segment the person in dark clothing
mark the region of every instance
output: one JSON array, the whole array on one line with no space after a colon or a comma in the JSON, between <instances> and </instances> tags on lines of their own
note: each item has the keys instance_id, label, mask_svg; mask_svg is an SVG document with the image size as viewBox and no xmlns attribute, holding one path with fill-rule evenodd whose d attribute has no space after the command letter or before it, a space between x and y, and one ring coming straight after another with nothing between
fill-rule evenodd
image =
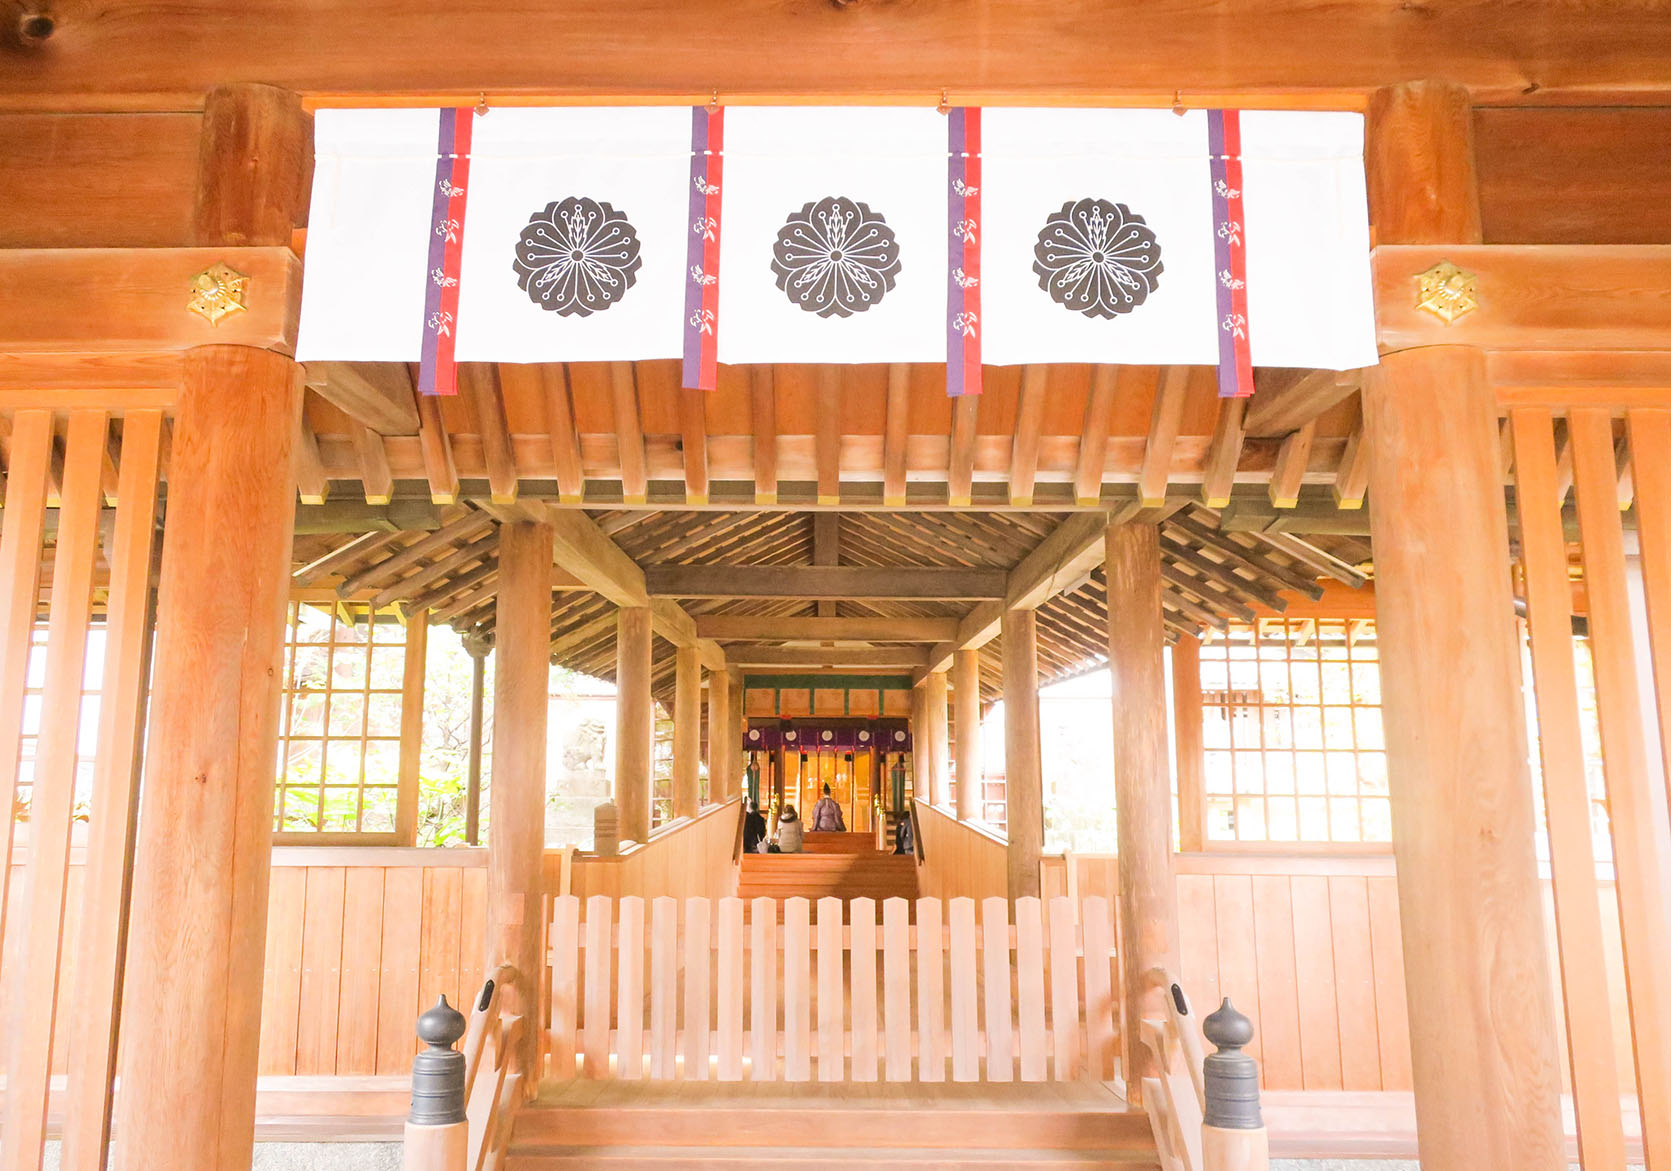
<instances>
[{"instance_id":1,"label":"person in dark clothing","mask_svg":"<svg viewBox=\"0 0 1671 1171\"><path fill-rule=\"evenodd\" d=\"M743 848L745 853L753 854L761 852L761 845L767 834L767 826L765 818L752 801L748 805L743 827Z\"/></svg>"}]
</instances>

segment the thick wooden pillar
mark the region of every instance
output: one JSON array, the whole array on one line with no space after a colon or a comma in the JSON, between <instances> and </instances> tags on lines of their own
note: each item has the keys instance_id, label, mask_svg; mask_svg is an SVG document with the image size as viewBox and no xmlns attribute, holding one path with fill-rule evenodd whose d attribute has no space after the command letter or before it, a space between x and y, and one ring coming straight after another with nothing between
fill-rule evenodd
<instances>
[{"instance_id":1,"label":"thick wooden pillar","mask_svg":"<svg viewBox=\"0 0 1671 1171\"><path fill-rule=\"evenodd\" d=\"M1164 679L1161 565L1157 526L1146 522L1109 525L1105 541L1109 662L1113 695L1112 717L1123 1001L1127 1025L1121 1037L1125 1070L1147 1072L1148 1055L1139 1042L1139 1021L1164 1018L1165 974L1178 975L1179 950L1176 893L1172 862L1172 811L1166 717L1169 700ZM1139 1083L1128 1073L1128 1089L1140 1094Z\"/></svg>"},{"instance_id":2,"label":"thick wooden pillar","mask_svg":"<svg viewBox=\"0 0 1671 1171\"><path fill-rule=\"evenodd\" d=\"M1178 786L1179 846L1184 853L1204 850L1206 835L1203 702L1200 671L1200 639L1181 634L1172 646L1172 692L1175 768Z\"/></svg>"},{"instance_id":3,"label":"thick wooden pillar","mask_svg":"<svg viewBox=\"0 0 1671 1171\"><path fill-rule=\"evenodd\" d=\"M617 728L615 794L621 839L647 843L651 826L653 727L653 702L651 692L651 613L648 607L623 607L618 612L617 647Z\"/></svg>"},{"instance_id":4,"label":"thick wooden pillar","mask_svg":"<svg viewBox=\"0 0 1671 1171\"><path fill-rule=\"evenodd\" d=\"M252 1152L273 810L279 687L295 498L291 453L301 402L301 368L285 356L233 346L190 351L174 426L158 602L146 764L135 858L125 991L117 1134L123 1171L249 1168Z\"/></svg>"},{"instance_id":5,"label":"thick wooden pillar","mask_svg":"<svg viewBox=\"0 0 1671 1171\"><path fill-rule=\"evenodd\" d=\"M979 650L959 649L953 656L953 685L955 708L956 778L955 804L957 820L964 821L980 818L982 784L981 717L979 675Z\"/></svg>"},{"instance_id":6,"label":"thick wooden pillar","mask_svg":"<svg viewBox=\"0 0 1671 1171\"><path fill-rule=\"evenodd\" d=\"M673 814L675 818L696 816L700 808L701 690L702 667L695 647L681 647L676 650L675 673L673 788Z\"/></svg>"},{"instance_id":7,"label":"thick wooden pillar","mask_svg":"<svg viewBox=\"0 0 1671 1171\"><path fill-rule=\"evenodd\" d=\"M498 592L496 597L493 750L493 782L489 791L490 801L487 952L484 973L503 961L513 964L525 982L514 988L513 1010L528 1019L538 1015L538 980L544 966L540 948L549 694L549 636L552 592L553 534L549 525L518 521L500 527ZM526 1030L521 1047L524 1070L538 1070L538 1030ZM464 974L470 987L477 974Z\"/></svg>"},{"instance_id":8,"label":"thick wooden pillar","mask_svg":"<svg viewBox=\"0 0 1671 1171\"><path fill-rule=\"evenodd\" d=\"M1005 722L1005 766L1006 770L1008 891L1010 899L1040 895L1039 865L1044 841L1041 744L1038 699L1036 616L1033 610L1008 610L1003 614L1001 627Z\"/></svg>"},{"instance_id":9,"label":"thick wooden pillar","mask_svg":"<svg viewBox=\"0 0 1671 1171\"><path fill-rule=\"evenodd\" d=\"M728 674L722 672L712 672L709 677L708 698L708 755L710 800L715 803L727 801L735 788L733 752L730 742L733 730L731 715L731 688Z\"/></svg>"},{"instance_id":10,"label":"thick wooden pillar","mask_svg":"<svg viewBox=\"0 0 1671 1171\"><path fill-rule=\"evenodd\" d=\"M729 683L729 711L732 723L732 731L729 748L732 760L732 778L727 792L736 798L742 796L746 788L743 775L745 746L747 742L747 722L744 677L740 671L732 669L726 672Z\"/></svg>"},{"instance_id":11,"label":"thick wooden pillar","mask_svg":"<svg viewBox=\"0 0 1671 1171\"><path fill-rule=\"evenodd\" d=\"M1534 817L1495 406L1481 352L1458 346L1393 353L1367 375L1363 396L1370 459L1381 676L1420 1154L1425 1169L1564 1167L1553 1005L1534 841Z\"/></svg>"},{"instance_id":12,"label":"thick wooden pillar","mask_svg":"<svg viewBox=\"0 0 1671 1171\"><path fill-rule=\"evenodd\" d=\"M118 1165L128 1171L249 1168L252 1155L279 703L279 679L295 500L292 454L302 395L300 369L290 358L264 351L211 346L188 353L173 427L146 751L128 933L118 1104ZM311 127L296 95L262 85L215 90L206 102L194 237L202 245L283 245L303 217L311 170Z\"/></svg>"},{"instance_id":13,"label":"thick wooden pillar","mask_svg":"<svg viewBox=\"0 0 1671 1171\"><path fill-rule=\"evenodd\" d=\"M1563 1166L1555 1021L1537 867L1518 636L1515 628L1497 414L1481 354L1458 346L1393 353L1366 373L1362 404L1369 455L1382 689L1420 1155L1425 1169L1511 1167L1533 1171ZM1372 99L1367 156L1372 218L1384 243L1471 243L1481 239L1468 96L1458 87L1425 82L1382 90Z\"/></svg>"},{"instance_id":14,"label":"thick wooden pillar","mask_svg":"<svg viewBox=\"0 0 1671 1171\"><path fill-rule=\"evenodd\" d=\"M923 683L924 726L928 741L929 752L927 763L929 771L922 785L922 795L935 805L944 807L951 803L948 695L948 676L946 671L934 671L927 675Z\"/></svg>"}]
</instances>

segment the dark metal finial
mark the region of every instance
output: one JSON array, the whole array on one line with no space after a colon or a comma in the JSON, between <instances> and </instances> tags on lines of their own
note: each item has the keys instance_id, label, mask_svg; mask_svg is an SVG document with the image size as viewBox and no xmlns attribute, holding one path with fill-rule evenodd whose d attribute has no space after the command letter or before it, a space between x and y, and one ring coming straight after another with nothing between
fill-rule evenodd
<instances>
[{"instance_id":1,"label":"dark metal finial","mask_svg":"<svg viewBox=\"0 0 1671 1171\"><path fill-rule=\"evenodd\" d=\"M1260 1129L1263 1125L1260 1110L1257 1062L1241 1050L1253 1039L1254 1031L1251 1021L1235 1009L1229 999L1225 997L1220 1008L1203 1020L1203 1034L1218 1050L1203 1060L1205 1100L1204 1125L1223 1129Z\"/></svg>"},{"instance_id":2,"label":"dark metal finial","mask_svg":"<svg viewBox=\"0 0 1671 1171\"><path fill-rule=\"evenodd\" d=\"M466 1065L465 1056L451 1047L466 1033L467 1023L465 1017L449 1005L443 994L435 1005L418 1017L417 1034L428 1047L417 1055L413 1062L411 1107L408 1121L418 1125L446 1125L466 1121L464 1092Z\"/></svg>"}]
</instances>

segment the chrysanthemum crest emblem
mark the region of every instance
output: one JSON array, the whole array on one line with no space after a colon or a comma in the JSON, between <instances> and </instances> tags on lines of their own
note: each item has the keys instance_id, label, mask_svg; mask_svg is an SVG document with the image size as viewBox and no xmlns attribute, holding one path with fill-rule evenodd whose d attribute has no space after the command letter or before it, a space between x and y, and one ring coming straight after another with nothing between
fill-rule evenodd
<instances>
[{"instance_id":1,"label":"chrysanthemum crest emblem","mask_svg":"<svg viewBox=\"0 0 1671 1171\"><path fill-rule=\"evenodd\" d=\"M519 284L534 304L564 316L587 316L613 307L635 283L642 263L637 232L626 216L607 203L584 197L571 197L548 204L543 211L535 213L519 236L513 261Z\"/></svg>"},{"instance_id":2,"label":"chrysanthemum crest emblem","mask_svg":"<svg viewBox=\"0 0 1671 1171\"><path fill-rule=\"evenodd\" d=\"M1050 215L1038 234L1033 268L1042 290L1060 305L1089 317L1111 318L1135 310L1156 290L1163 269L1160 244L1153 230L1125 205L1091 197L1064 203L1060 211Z\"/></svg>"},{"instance_id":3,"label":"chrysanthemum crest emblem","mask_svg":"<svg viewBox=\"0 0 1671 1171\"><path fill-rule=\"evenodd\" d=\"M847 317L873 308L894 286L901 268L900 249L893 229L865 203L833 195L807 205L789 216L777 235L771 265L778 286L800 309L826 317Z\"/></svg>"}]
</instances>

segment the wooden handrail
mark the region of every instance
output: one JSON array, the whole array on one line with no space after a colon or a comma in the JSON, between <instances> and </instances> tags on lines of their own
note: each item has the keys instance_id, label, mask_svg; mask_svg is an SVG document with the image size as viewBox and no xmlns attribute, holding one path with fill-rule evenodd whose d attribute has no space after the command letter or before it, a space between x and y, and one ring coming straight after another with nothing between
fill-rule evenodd
<instances>
[{"instance_id":1,"label":"wooden handrail","mask_svg":"<svg viewBox=\"0 0 1671 1171\"><path fill-rule=\"evenodd\" d=\"M1167 1018L1142 1020L1141 1038L1151 1057L1155 1072L1143 1079L1143 1105L1151 1121L1163 1171L1268 1171L1268 1137L1260 1119L1257 1065L1240 1050L1252 1039L1252 1024L1225 999L1219 1010L1207 1018L1202 1027L1217 1052L1205 1058L1189 1001L1178 981L1157 970L1166 987Z\"/></svg>"},{"instance_id":2,"label":"wooden handrail","mask_svg":"<svg viewBox=\"0 0 1671 1171\"><path fill-rule=\"evenodd\" d=\"M491 1171L503 1165L516 1112L524 1099L524 1086L532 1081L520 1065L517 1043L524 1031L523 1017L504 1011L506 990L517 987L522 977L512 965L500 964L486 978L467 1021L442 1000L419 1020L419 1035L430 1047L413 1061L413 1108L404 1131L403 1171ZM451 1048L462 1037L462 1051Z\"/></svg>"}]
</instances>

